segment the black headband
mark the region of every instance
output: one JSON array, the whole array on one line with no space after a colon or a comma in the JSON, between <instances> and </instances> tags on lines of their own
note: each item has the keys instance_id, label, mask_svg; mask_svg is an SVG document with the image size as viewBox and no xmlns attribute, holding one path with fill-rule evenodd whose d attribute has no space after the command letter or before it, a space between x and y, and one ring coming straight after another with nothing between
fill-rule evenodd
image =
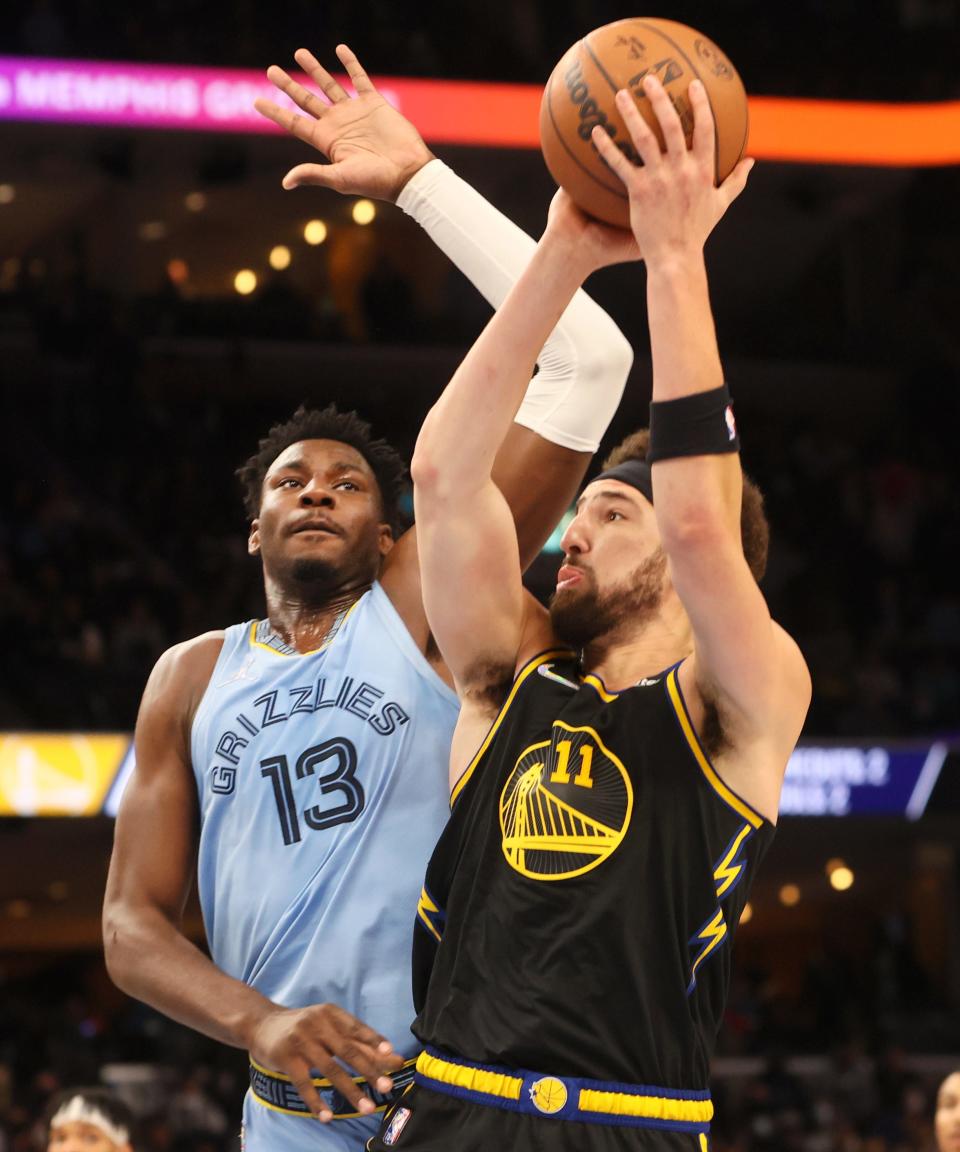
<instances>
[{"instance_id":1,"label":"black headband","mask_svg":"<svg viewBox=\"0 0 960 1152\"><path fill-rule=\"evenodd\" d=\"M610 479L622 482L635 488L652 504L653 500L653 495L650 465L646 461L634 458L625 461L601 473L591 483L606 479Z\"/></svg>"}]
</instances>

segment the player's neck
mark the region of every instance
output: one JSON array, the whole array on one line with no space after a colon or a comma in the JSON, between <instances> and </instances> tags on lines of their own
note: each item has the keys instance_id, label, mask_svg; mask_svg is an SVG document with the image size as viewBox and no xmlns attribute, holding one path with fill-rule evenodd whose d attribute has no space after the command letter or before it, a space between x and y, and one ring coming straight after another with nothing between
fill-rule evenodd
<instances>
[{"instance_id":1,"label":"player's neck","mask_svg":"<svg viewBox=\"0 0 960 1152\"><path fill-rule=\"evenodd\" d=\"M662 610L632 631L619 630L614 634L598 637L584 648L582 658L583 670L599 677L610 691L616 692L627 689L645 678L651 678L688 656L693 650L692 632L686 613L671 611L666 604Z\"/></svg>"},{"instance_id":2,"label":"player's neck","mask_svg":"<svg viewBox=\"0 0 960 1152\"><path fill-rule=\"evenodd\" d=\"M267 583L267 611L271 628L285 645L301 653L315 651L332 637L352 605L371 587L371 583L334 590L320 602L307 602L301 597Z\"/></svg>"}]
</instances>

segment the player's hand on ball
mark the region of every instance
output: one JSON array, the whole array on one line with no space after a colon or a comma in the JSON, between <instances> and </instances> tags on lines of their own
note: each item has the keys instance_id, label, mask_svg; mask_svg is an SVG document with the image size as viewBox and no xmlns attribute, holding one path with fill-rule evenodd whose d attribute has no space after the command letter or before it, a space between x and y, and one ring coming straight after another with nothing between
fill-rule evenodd
<instances>
[{"instance_id":1,"label":"player's hand on ball","mask_svg":"<svg viewBox=\"0 0 960 1152\"><path fill-rule=\"evenodd\" d=\"M393 1088L389 1073L402 1067L403 1061L385 1038L344 1010L330 1003L298 1009L275 1009L257 1023L249 1049L252 1059L262 1066L288 1076L311 1112L322 1121L332 1120L332 1113L312 1082L312 1076L325 1077L358 1112L369 1114L375 1110L375 1104L354 1081L343 1065L347 1065L366 1079L379 1092L386 1092Z\"/></svg>"},{"instance_id":2,"label":"player's hand on ball","mask_svg":"<svg viewBox=\"0 0 960 1152\"><path fill-rule=\"evenodd\" d=\"M718 188L714 184L715 156L715 127L704 88L699 81L690 82L689 97L694 113L693 145L688 149L680 119L660 81L651 74L642 81L662 131L666 147L662 153L656 135L640 113L632 96L625 89L617 92L616 103L643 163L640 167L632 164L614 144L601 126L593 129L593 141L611 170L622 180L629 194L631 227L649 266L662 259L698 253L730 204L743 190L754 161L743 158Z\"/></svg>"},{"instance_id":3,"label":"player's hand on ball","mask_svg":"<svg viewBox=\"0 0 960 1152\"><path fill-rule=\"evenodd\" d=\"M326 99L304 87L275 64L266 71L271 82L291 99L305 116L262 98L253 103L259 113L324 154L331 163L301 163L287 173L282 184L288 190L305 184L330 188L344 194L361 195L394 202L408 179L433 157L416 128L382 97L353 53L345 44L337 45L336 54L346 70L357 93L352 97L306 48L295 52L295 61L320 89Z\"/></svg>"},{"instance_id":4,"label":"player's hand on ball","mask_svg":"<svg viewBox=\"0 0 960 1152\"><path fill-rule=\"evenodd\" d=\"M614 227L589 216L578 207L564 189L560 188L554 196L549 209L545 239L569 243L573 249L571 257L582 263L585 277L594 271L607 266L641 259L641 253L634 235L629 229Z\"/></svg>"}]
</instances>

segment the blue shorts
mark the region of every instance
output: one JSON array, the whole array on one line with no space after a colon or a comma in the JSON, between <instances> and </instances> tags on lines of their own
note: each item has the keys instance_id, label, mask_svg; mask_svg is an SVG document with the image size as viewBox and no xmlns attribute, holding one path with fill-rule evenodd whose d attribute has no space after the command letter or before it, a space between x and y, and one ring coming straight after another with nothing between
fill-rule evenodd
<instances>
[{"instance_id":1,"label":"blue shorts","mask_svg":"<svg viewBox=\"0 0 960 1152\"><path fill-rule=\"evenodd\" d=\"M241 1144L242 1152L362 1152L367 1142L378 1130L383 1113L358 1118L336 1119L324 1124L310 1115L290 1115L274 1110L260 1102L248 1091L244 1100Z\"/></svg>"}]
</instances>

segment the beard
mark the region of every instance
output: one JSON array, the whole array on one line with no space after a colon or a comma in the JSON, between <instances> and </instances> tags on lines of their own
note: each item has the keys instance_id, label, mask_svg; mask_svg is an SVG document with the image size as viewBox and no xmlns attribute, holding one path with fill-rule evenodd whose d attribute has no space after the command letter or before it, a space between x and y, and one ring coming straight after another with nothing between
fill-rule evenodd
<instances>
[{"instance_id":1,"label":"beard","mask_svg":"<svg viewBox=\"0 0 960 1152\"><path fill-rule=\"evenodd\" d=\"M593 571L580 569L584 576L576 587L555 592L549 603L551 624L557 637L574 648L581 649L600 637L614 634L621 628L635 629L655 616L663 597L667 558L662 548L657 548L626 580L603 592L599 591Z\"/></svg>"},{"instance_id":2,"label":"beard","mask_svg":"<svg viewBox=\"0 0 960 1152\"><path fill-rule=\"evenodd\" d=\"M299 557L293 561L287 569L283 581L287 594L304 606L310 608L323 608L343 585L345 573L342 564L332 563L325 559L314 557Z\"/></svg>"}]
</instances>

